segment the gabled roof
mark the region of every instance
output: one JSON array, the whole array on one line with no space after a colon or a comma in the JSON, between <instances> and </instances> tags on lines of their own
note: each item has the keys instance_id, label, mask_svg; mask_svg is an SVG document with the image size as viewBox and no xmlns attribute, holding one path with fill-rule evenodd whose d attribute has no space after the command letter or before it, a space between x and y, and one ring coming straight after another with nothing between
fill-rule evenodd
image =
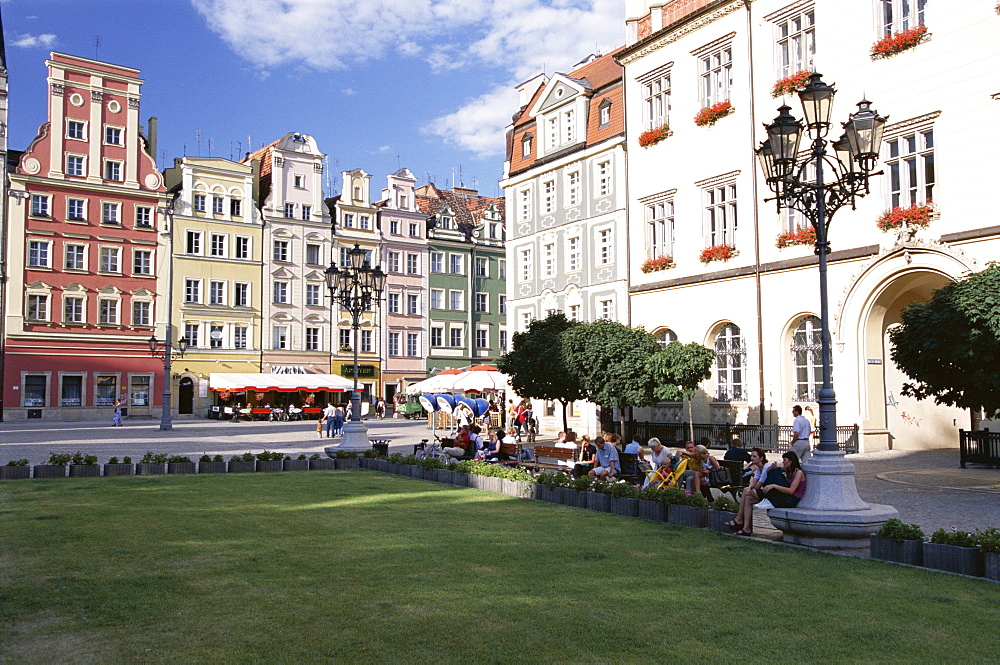
<instances>
[{"instance_id":1,"label":"gabled roof","mask_svg":"<svg viewBox=\"0 0 1000 665\"><path fill-rule=\"evenodd\" d=\"M447 206L454 216L456 223L470 224L476 227L481 226L483 212L492 204L500 214L502 221L505 217L505 198L497 198L480 196L476 190L458 187L453 190L441 190L432 183L416 188L416 202L419 210L429 217L435 216Z\"/></svg>"},{"instance_id":2,"label":"gabled roof","mask_svg":"<svg viewBox=\"0 0 1000 665\"><path fill-rule=\"evenodd\" d=\"M271 190L273 154L273 148L279 143L280 139L263 147L256 151L250 153L241 161L248 164L255 159L260 160L259 191L259 199L256 204L262 208Z\"/></svg>"}]
</instances>

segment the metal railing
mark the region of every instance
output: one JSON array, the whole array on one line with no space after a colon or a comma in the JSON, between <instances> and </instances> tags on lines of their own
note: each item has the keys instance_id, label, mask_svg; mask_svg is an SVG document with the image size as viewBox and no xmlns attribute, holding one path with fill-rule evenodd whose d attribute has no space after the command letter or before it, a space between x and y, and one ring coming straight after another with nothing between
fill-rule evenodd
<instances>
[{"instance_id":1,"label":"metal railing","mask_svg":"<svg viewBox=\"0 0 1000 665\"><path fill-rule=\"evenodd\" d=\"M992 432L988 429L973 431L960 430L960 465L963 469L969 463L993 466L1000 466L1000 432Z\"/></svg>"}]
</instances>

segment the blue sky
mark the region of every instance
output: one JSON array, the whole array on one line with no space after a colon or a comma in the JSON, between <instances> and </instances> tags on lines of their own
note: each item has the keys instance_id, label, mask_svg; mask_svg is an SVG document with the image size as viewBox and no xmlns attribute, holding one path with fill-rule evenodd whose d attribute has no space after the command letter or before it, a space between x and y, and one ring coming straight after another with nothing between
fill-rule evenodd
<instances>
[{"instance_id":1,"label":"blue sky","mask_svg":"<svg viewBox=\"0 0 1000 665\"><path fill-rule=\"evenodd\" d=\"M331 172L361 167L373 175L373 197L385 184L385 175L405 165L420 179L450 188L453 176L486 195L498 196L503 164L503 129L518 106L513 86L539 72L568 71L589 53L608 51L624 42L624 0L1 0L10 83L10 148L24 150L46 118L44 63L52 49L137 68L144 80L141 118L159 117L159 144L156 157L161 169L183 154L234 157L272 141L291 130L314 135L329 158Z\"/></svg>"}]
</instances>

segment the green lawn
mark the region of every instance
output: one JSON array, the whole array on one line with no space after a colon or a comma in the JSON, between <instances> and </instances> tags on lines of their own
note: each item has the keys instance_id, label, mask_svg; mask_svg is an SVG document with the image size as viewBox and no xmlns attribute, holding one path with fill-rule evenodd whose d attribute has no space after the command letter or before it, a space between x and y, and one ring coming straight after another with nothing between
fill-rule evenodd
<instances>
[{"instance_id":1,"label":"green lawn","mask_svg":"<svg viewBox=\"0 0 1000 665\"><path fill-rule=\"evenodd\" d=\"M997 661L1000 657L995 631L1000 587L985 581L760 543L664 524L647 522L362 471L16 481L0 486L0 663L392 661L397 662L730 662L791 661L914 662Z\"/></svg>"}]
</instances>

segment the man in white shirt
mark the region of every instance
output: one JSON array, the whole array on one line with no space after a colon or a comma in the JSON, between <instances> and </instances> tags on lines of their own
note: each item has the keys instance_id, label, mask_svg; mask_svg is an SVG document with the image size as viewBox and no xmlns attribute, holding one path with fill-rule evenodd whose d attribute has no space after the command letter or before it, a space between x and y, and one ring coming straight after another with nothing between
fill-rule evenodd
<instances>
[{"instance_id":1,"label":"man in white shirt","mask_svg":"<svg viewBox=\"0 0 1000 665\"><path fill-rule=\"evenodd\" d=\"M334 416L336 413L336 408L332 403L328 403L327 407L324 410L323 415L325 419L325 423L327 435L328 438L332 438L335 434L334 420Z\"/></svg>"},{"instance_id":2,"label":"man in white shirt","mask_svg":"<svg viewBox=\"0 0 1000 665\"><path fill-rule=\"evenodd\" d=\"M801 406L795 405L792 409L794 419L792 427L793 431L790 450L796 454L801 462L810 455L810 438L812 430L809 422L802 414L803 412Z\"/></svg>"}]
</instances>

